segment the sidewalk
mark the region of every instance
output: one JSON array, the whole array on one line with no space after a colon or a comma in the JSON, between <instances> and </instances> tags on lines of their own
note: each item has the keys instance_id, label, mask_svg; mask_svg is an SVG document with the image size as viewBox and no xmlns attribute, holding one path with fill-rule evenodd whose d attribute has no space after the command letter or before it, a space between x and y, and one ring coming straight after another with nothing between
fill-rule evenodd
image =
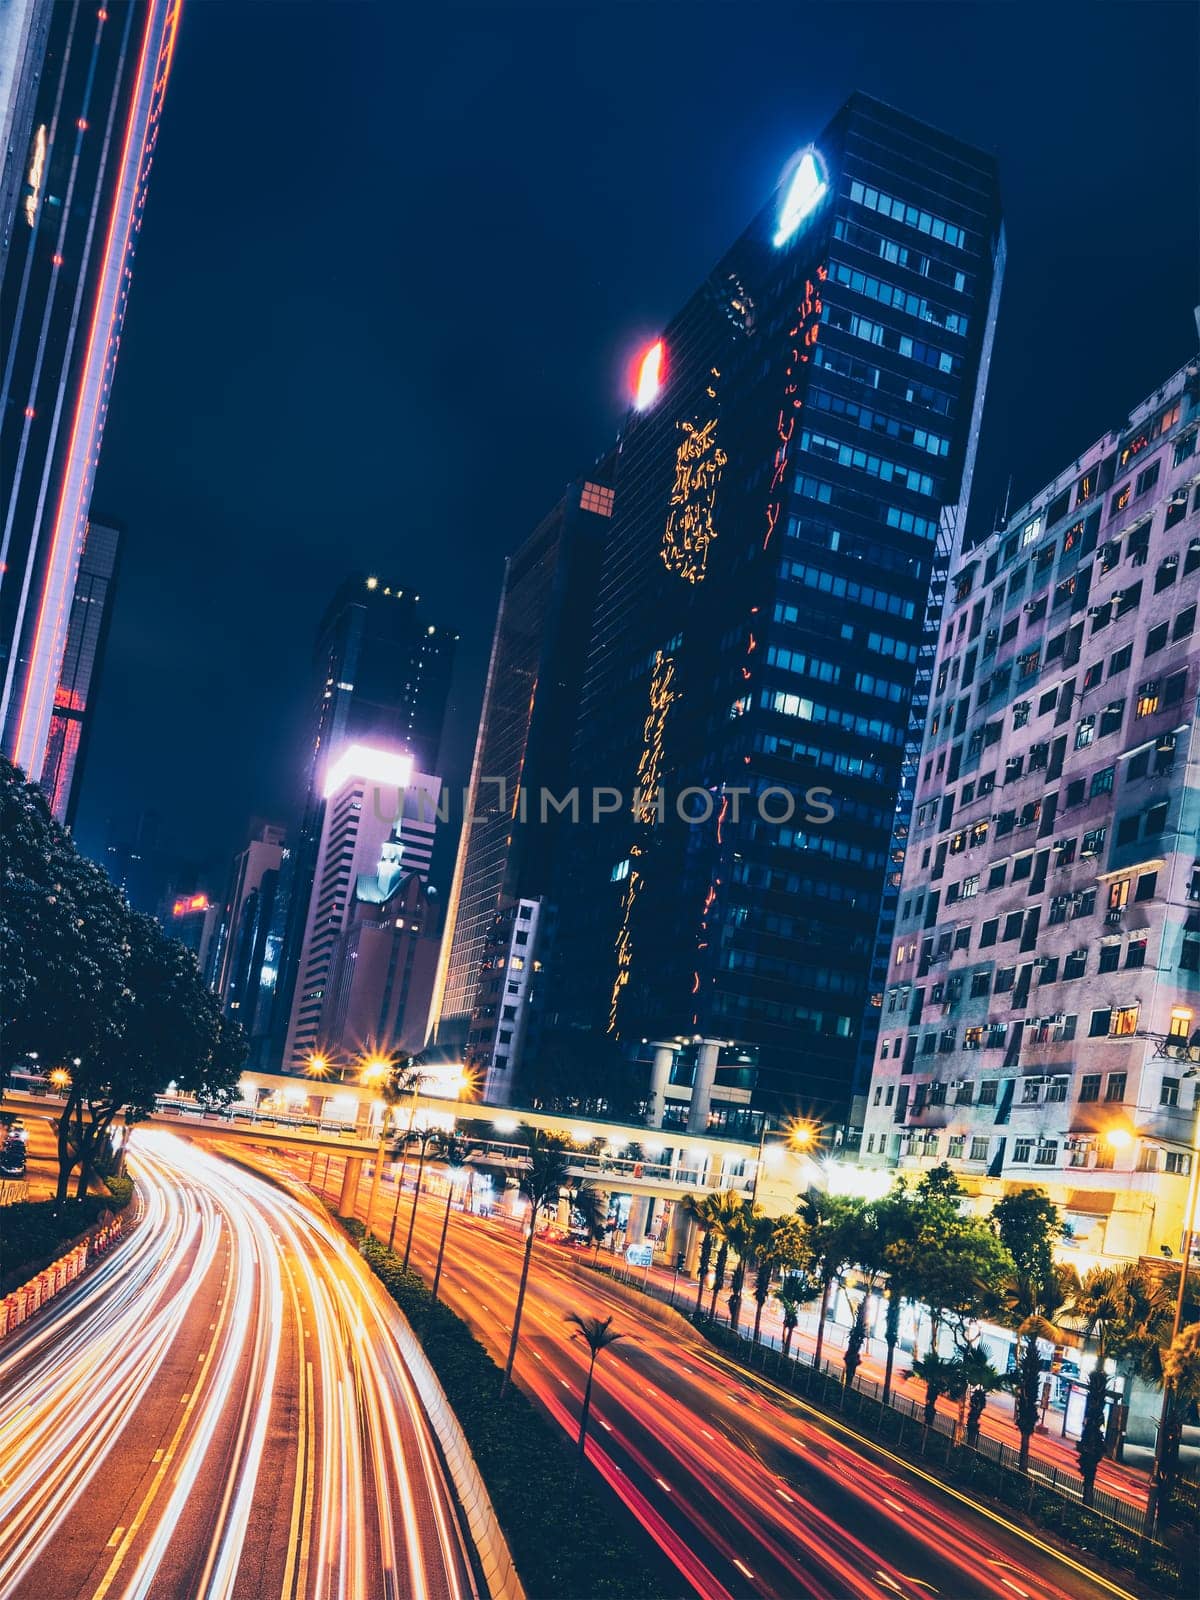
<instances>
[{"instance_id":1,"label":"sidewalk","mask_svg":"<svg viewBox=\"0 0 1200 1600\"><path fill-rule=\"evenodd\" d=\"M656 1264L648 1268L625 1268L618 1257L601 1254L628 1277L628 1281L687 1312L695 1308L697 1281ZM1048 1412L1048 1431L1035 1433L1031 1444L1030 1467L1033 1472L1063 1471L1078 1475L1079 1467L1074 1440L1061 1436L1062 1412ZM1096 1487L1133 1505L1146 1506L1149 1479L1138 1469L1105 1459L1097 1472ZM1020 1435L1014 1420L1015 1397L1001 1393L989 1394L980 1429L984 1437L1015 1451L1020 1447ZM898 1348L893 1375L893 1393L911 1402L924 1403L924 1385L911 1374L911 1356ZM886 1344L871 1337L864 1343L858 1377L882 1385L886 1361ZM815 1351L817 1318L814 1310L802 1313L792 1340L791 1351L812 1357ZM777 1303L772 1297L763 1312L761 1342L782 1349L783 1327ZM821 1360L839 1357L845 1347L849 1329L827 1319ZM749 1343L756 1307L751 1293L744 1294L740 1331ZM938 1402L938 1415L948 1419L957 1419L958 1403L944 1399ZM728 1324L727 1287L718 1296L718 1321ZM704 1308L711 1302L711 1291L705 1290Z\"/></svg>"}]
</instances>

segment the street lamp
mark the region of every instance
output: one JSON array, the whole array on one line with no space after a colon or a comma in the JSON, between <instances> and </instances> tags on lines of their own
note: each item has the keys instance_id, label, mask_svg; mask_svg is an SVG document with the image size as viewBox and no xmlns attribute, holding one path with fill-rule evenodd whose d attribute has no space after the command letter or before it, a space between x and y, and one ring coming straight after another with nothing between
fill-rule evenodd
<instances>
[{"instance_id":1,"label":"street lamp","mask_svg":"<svg viewBox=\"0 0 1200 1600\"><path fill-rule=\"evenodd\" d=\"M71 1084L71 1077L68 1071L62 1067L52 1071L49 1075L49 1082L61 1093Z\"/></svg>"},{"instance_id":2,"label":"street lamp","mask_svg":"<svg viewBox=\"0 0 1200 1600\"><path fill-rule=\"evenodd\" d=\"M799 1119L793 1119L783 1131L782 1146L786 1149L801 1152L811 1149L817 1140L817 1132L812 1125ZM750 1197L750 1206L752 1212L756 1203L761 1172L764 1164L766 1140L769 1129L764 1118L755 1169L755 1174Z\"/></svg>"}]
</instances>

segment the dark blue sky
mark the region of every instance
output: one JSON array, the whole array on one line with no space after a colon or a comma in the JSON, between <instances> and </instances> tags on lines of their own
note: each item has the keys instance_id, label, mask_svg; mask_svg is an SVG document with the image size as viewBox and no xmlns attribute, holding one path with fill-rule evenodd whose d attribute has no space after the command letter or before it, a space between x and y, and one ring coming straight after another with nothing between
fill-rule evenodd
<instances>
[{"instance_id":1,"label":"dark blue sky","mask_svg":"<svg viewBox=\"0 0 1200 1600\"><path fill-rule=\"evenodd\" d=\"M290 817L303 763L312 635L327 597L346 571L361 567L418 587L437 617L463 634L446 775L459 784L467 771L503 559L619 426L629 350L668 319L774 186L788 159L858 86L999 156L1010 252L974 511L987 522L1011 472L1019 501L1196 350L1198 13L1192 4L966 4L406 6L187 1L153 177L94 505L128 525L123 571L78 826L85 849L101 845L108 821L159 809L175 845L218 860L239 846L251 815Z\"/></svg>"}]
</instances>

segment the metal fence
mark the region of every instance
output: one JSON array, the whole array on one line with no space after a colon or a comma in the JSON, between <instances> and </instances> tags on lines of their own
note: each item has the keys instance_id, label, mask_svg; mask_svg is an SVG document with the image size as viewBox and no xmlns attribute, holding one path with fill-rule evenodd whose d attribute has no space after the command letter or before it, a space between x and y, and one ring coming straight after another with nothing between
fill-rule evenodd
<instances>
[{"instance_id":1,"label":"metal fence","mask_svg":"<svg viewBox=\"0 0 1200 1600\"><path fill-rule=\"evenodd\" d=\"M971 1480L985 1475L987 1462L1005 1473L1004 1499L1013 1506L1029 1506L1040 1489L1106 1520L1117 1543L1132 1555L1145 1555L1146 1507L1096 1487L1089 1507L1083 1508L1083 1476L1031 1454L1028 1472L1020 1470L1018 1449L982 1432L969 1444L955 1416L936 1412L928 1427L924 1419L924 1403L893 1390L885 1401L881 1382L858 1376L852 1386L845 1385L838 1336L846 1333L831 1326L825 1340L826 1350L832 1345L836 1358L825 1357L818 1373L811 1353L795 1346L785 1356L780 1339L764 1332L756 1345L747 1335L754 1310L752 1302L736 1333L724 1315L704 1319L727 1339L740 1362L794 1392L856 1418L879 1439L885 1434L898 1449L908 1443L917 1454L946 1463L953 1454L956 1475ZM664 1294L641 1269L603 1264L600 1268L656 1297L675 1303L676 1293ZM690 1299L683 1309L690 1313L694 1308Z\"/></svg>"}]
</instances>

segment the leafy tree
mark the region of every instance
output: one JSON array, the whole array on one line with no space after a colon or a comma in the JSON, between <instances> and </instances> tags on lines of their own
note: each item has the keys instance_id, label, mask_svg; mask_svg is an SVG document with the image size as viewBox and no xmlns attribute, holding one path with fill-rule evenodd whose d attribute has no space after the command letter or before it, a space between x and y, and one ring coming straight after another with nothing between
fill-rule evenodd
<instances>
[{"instance_id":1,"label":"leafy tree","mask_svg":"<svg viewBox=\"0 0 1200 1600\"><path fill-rule=\"evenodd\" d=\"M1017 1282L1022 1285L1027 1304L1026 1314L1038 1313L1051 1314L1055 1308L1052 1303L1057 1281L1053 1251L1056 1244L1069 1235L1069 1229L1062 1219L1057 1207L1044 1192L1032 1187L1026 1187L1006 1195L993 1206L991 1216L1002 1242L1014 1260Z\"/></svg>"},{"instance_id":2,"label":"leafy tree","mask_svg":"<svg viewBox=\"0 0 1200 1600\"><path fill-rule=\"evenodd\" d=\"M870 1295L887 1269L886 1255L888 1240L883 1228L880 1207L874 1203L859 1204L847 1220L847 1237L845 1246L847 1257L858 1269L858 1302L854 1306L849 1285L843 1277L848 1299L855 1308L843 1359L845 1385L852 1386L861 1360L861 1352L867 1336L867 1306Z\"/></svg>"},{"instance_id":3,"label":"leafy tree","mask_svg":"<svg viewBox=\"0 0 1200 1600\"><path fill-rule=\"evenodd\" d=\"M927 1201L931 1200L940 1201L953 1200L966 1193L954 1170L947 1162L943 1161L923 1173L916 1186L915 1192L919 1198Z\"/></svg>"},{"instance_id":4,"label":"leafy tree","mask_svg":"<svg viewBox=\"0 0 1200 1600\"><path fill-rule=\"evenodd\" d=\"M814 1364L819 1369L823 1346L824 1330L832 1286L847 1265L853 1262L855 1250L861 1238L860 1217L863 1203L851 1197L827 1195L813 1189L801 1202L798 1212L806 1229L806 1268L820 1284L820 1302Z\"/></svg>"},{"instance_id":5,"label":"leafy tree","mask_svg":"<svg viewBox=\"0 0 1200 1600\"><path fill-rule=\"evenodd\" d=\"M602 1352L627 1336L611 1329L613 1318L584 1317L571 1312L564 1320L575 1325L577 1331L572 1337L581 1337L589 1349L590 1357L582 1405L577 1447L580 1460L584 1457L596 1362Z\"/></svg>"},{"instance_id":6,"label":"leafy tree","mask_svg":"<svg viewBox=\"0 0 1200 1600\"><path fill-rule=\"evenodd\" d=\"M69 835L53 820L40 787L26 782L19 768L0 757L0 1088L17 1061L35 1052L44 1068L71 1067L76 1058L92 1058L121 1027L128 910L122 897L99 867L79 855Z\"/></svg>"},{"instance_id":7,"label":"leafy tree","mask_svg":"<svg viewBox=\"0 0 1200 1600\"><path fill-rule=\"evenodd\" d=\"M73 1067L58 1128L59 1172L58 1199L65 1198L72 1169L79 1164L78 1194L85 1195L94 1153L105 1148L114 1119L123 1112L127 1125L152 1115L156 1097L171 1083L209 1103L229 1098L247 1051L239 1025L223 1021L216 998L205 988L192 953L165 934L153 918L132 912L127 914L123 986L115 1013L115 1023L96 1047Z\"/></svg>"},{"instance_id":8,"label":"leafy tree","mask_svg":"<svg viewBox=\"0 0 1200 1600\"><path fill-rule=\"evenodd\" d=\"M543 1208L558 1199L561 1189L569 1182L570 1145L562 1136L527 1126L521 1134L527 1148L527 1163L519 1177L520 1190L529 1199L531 1209L509 1347L501 1389L501 1397L508 1393L516 1355L538 1216Z\"/></svg>"},{"instance_id":9,"label":"leafy tree","mask_svg":"<svg viewBox=\"0 0 1200 1600\"><path fill-rule=\"evenodd\" d=\"M917 1281L919 1260L917 1250L922 1215L932 1205L949 1206L947 1201L920 1201L900 1183L878 1202L875 1207L882 1263L886 1278L885 1342L887 1350L883 1387L884 1403L890 1398L903 1301L912 1298Z\"/></svg>"},{"instance_id":10,"label":"leafy tree","mask_svg":"<svg viewBox=\"0 0 1200 1600\"><path fill-rule=\"evenodd\" d=\"M947 1323L959 1344L965 1342L967 1324L977 1317L998 1311L998 1287L1013 1274L1013 1260L989 1224L948 1212L943 1206L928 1207L923 1213L914 1255L915 1269L914 1292L929 1308L933 1330L931 1348L935 1350L939 1330Z\"/></svg>"}]
</instances>

